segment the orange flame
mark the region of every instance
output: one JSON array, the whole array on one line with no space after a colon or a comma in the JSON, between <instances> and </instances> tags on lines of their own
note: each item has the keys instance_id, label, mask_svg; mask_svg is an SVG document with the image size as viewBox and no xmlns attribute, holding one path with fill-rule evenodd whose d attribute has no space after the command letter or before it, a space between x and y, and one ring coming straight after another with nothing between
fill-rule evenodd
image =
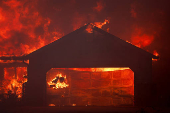
<instances>
[{"instance_id":1,"label":"orange flame","mask_svg":"<svg viewBox=\"0 0 170 113\"><path fill-rule=\"evenodd\" d=\"M56 77L49 82L48 83L49 86L53 86L54 89L63 88L65 88L69 86L69 84L67 84L67 82L66 75L62 75L61 73L59 74L57 74ZM60 78L63 78L64 80L65 81L61 81ZM55 81L57 82L54 82Z\"/></svg>"},{"instance_id":2,"label":"orange flame","mask_svg":"<svg viewBox=\"0 0 170 113\"><path fill-rule=\"evenodd\" d=\"M89 33L93 33L93 29L91 29L95 26L101 29L103 26L103 25L107 25L105 24L109 23L109 19L108 21L106 18L104 22L99 22L89 23L91 24L87 26L86 31ZM107 30L108 31L109 31L108 27Z\"/></svg>"},{"instance_id":3,"label":"orange flame","mask_svg":"<svg viewBox=\"0 0 170 113\"><path fill-rule=\"evenodd\" d=\"M153 52L153 55L158 56L160 55L158 53L155 49ZM153 61L157 61L159 59L152 59Z\"/></svg>"},{"instance_id":4,"label":"orange flame","mask_svg":"<svg viewBox=\"0 0 170 113\"><path fill-rule=\"evenodd\" d=\"M2 88L1 90L6 94L9 92L7 91L11 91L11 93L16 94L18 98L21 98L22 96L22 87L23 83L27 82L27 78L24 77L27 76L27 68L25 67L18 67L20 68L16 68L16 71L17 75L15 75L15 71L14 68L4 68L4 80L2 82Z\"/></svg>"},{"instance_id":5,"label":"orange flame","mask_svg":"<svg viewBox=\"0 0 170 113\"><path fill-rule=\"evenodd\" d=\"M48 28L51 23L51 21L49 18L45 18L40 15L36 8L37 1L33 1L27 2L27 0L17 1L19 0L3 0L2 2L2 6L6 7L9 9L7 10L4 8L0 7L0 25L1 23L0 30L0 42L4 42L5 46L3 45L0 46L1 47L3 51L0 51L0 56L3 55L7 55L7 54L19 56L20 55L28 54L40 48L45 45L50 43L62 37L64 35L61 32L57 34L53 32L57 32L56 30L50 31L49 32ZM37 34L35 31L42 26L43 32ZM52 37L47 39L46 37ZM34 45L33 42L37 42ZM23 40L23 37L27 37L25 38ZM20 38L19 40L15 38ZM14 42L11 41L14 40ZM22 35L24 36L19 36ZM27 41L22 41L25 40Z\"/></svg>"},{"instance_id":6,"label":"orange flame","mask_svg":"<svg viewBox=\"0 0 170 113\"><path fill-rule=\"evenodd\" d=\"M88 25L86 29L87 32L89 33L93 33L93 32L92 26L93 27L92 25Z\"/></svg>"},{"instance_id":7,"label":"orange flame","mask_svg":"<svg viewBox=\"0 0 170 113\"><path fill-rule=\"evenodd\" d=\"M102 23L103 22L94 22L94 26L99 27L97 28L102 28L104 24L105 26L108 22L109 24L109 20L105 19L106 20Z\"/></svg>"},{"instance_id":8,"label":"orange flame","mask_svg":"<svg viewBox=\"0 0 170 113\"><path fill-rule=\"evenodd\" d=\"M153 52L153 55L158 56L160 55L158 53L155 49Z\"/></svg>"}]
</instances>

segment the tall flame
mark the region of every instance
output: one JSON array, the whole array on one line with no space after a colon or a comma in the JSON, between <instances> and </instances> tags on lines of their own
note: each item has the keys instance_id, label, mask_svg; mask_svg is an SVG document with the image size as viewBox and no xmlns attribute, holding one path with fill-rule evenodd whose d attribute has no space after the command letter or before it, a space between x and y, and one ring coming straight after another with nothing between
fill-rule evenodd
<instances>
[{"instance_id":1,"label":"tall flame","mask_svg":"<svg viewBox=\"0 0 170 113\"><path fill-rule=\"evenodd\" d=\"M0 7L0 25L1 23L0 30L0 41L1 45L0 48L2 48L0 52L0 56L5 55L14 55L18 56L21 55L28 54L51 42L55 41L63 36L63 32L59 32L55 29L53 30L49 30L48 28L51 23L51 21L49 18L45 18L40 15L36 7L37 1L30 1L24 0L20 1L16 0L6 0L8 1L3 0L2 3L2 7ZM7 8L2 8L5 7ZM51 38L46 38L49 37Z\"/></svg>"},{"instance_id":2,"label":"tall flame","mask_svg":"<svg viewBox=\"0 0 170 113\"><path fill-rule=\"evenodd\" d=\"M27 68L25 67L19 67L16 69L16 73L15 74L15 69L13 68L4 68L4 79L2 81L2 87L1 91L5 93L3 94L8 94L8 93L10 90L12 94L16 94L17 97L20 98L22 97L22 90L23 86L22 88L23 83L27 82L27 77L26 79L27 73ZM16 74L18 75L15 75Z\"/></svg>"}]
</instances>

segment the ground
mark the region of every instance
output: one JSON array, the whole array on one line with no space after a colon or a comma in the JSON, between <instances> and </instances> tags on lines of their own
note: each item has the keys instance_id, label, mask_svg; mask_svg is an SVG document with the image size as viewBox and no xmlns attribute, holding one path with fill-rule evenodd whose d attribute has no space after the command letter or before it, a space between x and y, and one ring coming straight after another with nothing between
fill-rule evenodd
<instances>
[{"instance_id":1,"label":"ground","mask_svg":"<svg viewBox=\"0 0 170 113\"><path fill-rule=\"evenodd\" d=\"M126 112L131 113L163 113L161 112L165 113L170 112L170 108L164 108L154 107L156 108L148 107L94 107L90 106L84 107L71 106L63 107L30 107L26 106L28 107L20 107L6 108L8 107L4 108L1 108L0 113L90 113L88 112L95 113L100 113L98 112L103 113L128 113Z\"/></svg>"}]
</instances>

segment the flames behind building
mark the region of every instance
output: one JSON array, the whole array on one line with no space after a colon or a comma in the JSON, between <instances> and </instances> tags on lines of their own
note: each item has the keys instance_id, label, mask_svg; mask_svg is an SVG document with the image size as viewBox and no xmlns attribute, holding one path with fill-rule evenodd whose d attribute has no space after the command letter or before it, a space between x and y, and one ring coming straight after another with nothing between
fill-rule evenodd
<instances>
[{"instance_id":1,"label":"flames behind building","mask_svg":"<svg viewBox=\"0 0 170 113\"><path fill-rule=\"evenodd\" d=\"M25 56L17 57L1 57L1 59L12 60L14 59L22 61L23 66L25 70L28 70L27 77L20 77L17 73L18 68L12 68L15 74L10 74L15 78L14 80L22 84L24 83L24 95L23 100L29 105L73 105L86 106L91 105L102 106L139 105L143 105L150 104L149 99L151 95L152 76L151 78L152 68L152 59L156 59L159 58L125 41L98 28L92 24L88 24L53 42ZM13 83L9 83L12 89L14 87ZM29 64L25 63L26 60L29 60ZM23 79L28 77L28 81ZM15 89L13 93L18 93ZM22 97L19 93L17 97ZM16 89L20 89L19 85ZM21 65L16 67L22 67Z\"/></svg>"}]
</instances>

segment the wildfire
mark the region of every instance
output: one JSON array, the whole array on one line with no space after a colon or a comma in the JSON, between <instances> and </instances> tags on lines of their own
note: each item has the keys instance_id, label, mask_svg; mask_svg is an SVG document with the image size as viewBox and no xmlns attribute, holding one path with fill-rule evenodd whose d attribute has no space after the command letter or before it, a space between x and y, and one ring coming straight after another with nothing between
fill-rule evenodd
<instances>
[{"instance_id":1,"label":"wildfire","mask_svg":"<svg viewBox=\"0 0 170 113\"><path fill-rule=\"evenodd\" d=\"M21 83L16 80L18 79L12 79L8 85L7 86L7 90L10 91L12 92L10 93L16 94L18 97L19 98L23 97L22 96L22 81Z\"/></svg>"},{"instance_id":2,"label":"wildfire","mask_svg":"<svg viewBox=\"0 0 170 113\"><path fill-rule=\"evenodd\" d=\"M86 31L89 33L93 33L93 29L91 29L95 26L99 28L102 28L104 24L105 26L108 22L109 24L109 20L105 19L105 21L103 22L99 22L89 23L91 24L87 26ZM108 28L107 32L109 30Z\"/></svg>"},{"instance_id":3,"label":"wildfire","mask_svg":"<svg viewBox=\"0 0 170 113\"><path fill-rule=\"evenodd\" d=\"M1 1L0 12L0 25L1 23L0 30L0 46L1 50L0 52L0 56L7 55L13 55L18 56L31 53L32 52L44 46L45 45L50 43L62 37L63 33L59 30L57 31L56 29L48 31L50 30L48 28L51 23L51 21L47 16L46 18L40 15L40 14L37 9L36 4L37 6L37 1L33 1L21 0L23 1L17 0L3 0ZM49 37L51 38L46 38ZM37 43L32 43L35 42Z\"/></svg>"},{"instance_id":4,"label":"wildfire","mask_svg":"<svg viewBox=\"0 0 170 113\"><path fill-rule=\"evenodd\" d=\"M5 68L4 71L4 80L2 80L2 90L1 88L2 92L4 92L6 94L10 93L9 92L9 91L13 94L14 94L19 98L23 97L22 96L22 89L23 89L22 87L23 83L27 82L26 74L27 72L27 68L23 67L22 68L20 67L16 69L17 76L16 74L15 76L15 73L14 68Z\"/></svg>"},{"instance_id":5,"label":"wildfire","mask_svg":"<svg viewBox=\"0 0 170 113\"><path fill-rule=\"evenodd\" d=\"M102 28L102 26L107 24L108 22L109 24L109 20L105 19L106 20L102 23L103 22L94 22L94 24L93 25L99 28Z\"/></svg>"},{"instance_id":6,"label":"wildfire","mask_svg":"<svg viewBox=\"0 0 170 113\"><path fill-rule=\"evenodd\" d=\"M56 77L49 82L48 81L48 85L54 89L63 88L65 88L69 86L69 84L67 84L67 82L66 75L62 75L61 73L59 74L57 74Z\"/></svg>"}]
</instances>

